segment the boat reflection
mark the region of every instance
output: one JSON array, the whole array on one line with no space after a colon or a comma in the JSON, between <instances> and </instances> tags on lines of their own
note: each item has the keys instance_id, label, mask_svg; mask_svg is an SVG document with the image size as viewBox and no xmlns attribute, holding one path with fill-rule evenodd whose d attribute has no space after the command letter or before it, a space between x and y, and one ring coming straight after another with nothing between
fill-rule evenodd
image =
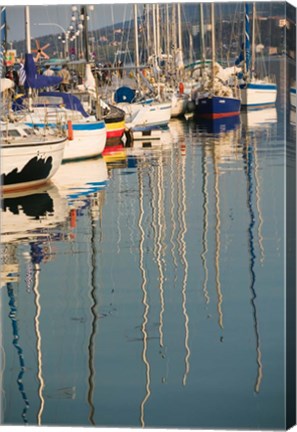
<instances>
[{"instance_id":1,"label":"boat reflection","mask_svg":"<svg viewBox=\"0 0 297 432\"><path fill-rule=\"evenodd\" d=\"M63 165L51 184L28 195L6 196L2 203L2 283L4 346L7 361L3 375L5 398L5 423L48 424L106 426L126 425L145 427L166 426L168 421L176 422L179 412L170 416L171 410L179 404L185 415L180 423L189 421L185 414L189 413L193 425L197 420L197 413L190 414L187 394L208 403L207 394L214 384L212 373L216 367L216 377L248 398L261 392L265 366L261 348L264 341L257 286L264 274L262 268L266 264L265 249L264 164L261 154L274 130L275 121L263 122L263 129L243 122L219 128L214 134L202 122L172 121L162 143L143 141L128 149L124 165L110 165L103 159ZM237 384L239 366L248 372ZM246 356L246 364L238 364Z\"/></svg>"},{"instance_id":2,"label":"boat reflection","mask_svg":"<svg viewBox=\"0 0 297 432\"><path fill-rule=\"evenodd\" d=\"M92 398L94 375L93 356L97 317L96 308L96 292L98 288L95 279L95 255L94 242L98 235L96 228L104 200L103 192L107 184L107 168L104 159L80 164L71 164L62 166L55 182L28 194L6 194L1 204L1 236L3 244L1 251L2 268L1 273L1 283L7 286L10 307L14 309L14 315L17 315L17 307L14 302L20 279L21 266L26 265L26 291L34 293L34 320L36 371L37 393L39 402L31 404L33 410L30 416L36 415L36 424L42 425L49 390L48 381L45 377L48 373L47 360L45 367L43 358L47 359L47 354L50 340L43 347L42 326L42 296L40 290L42 272L43 268L41 264L55 259L53 243L59 241L66 241L72 245L75 238L73 230L77 225L77 218L83 215L86 209L89 213L92 233L91 238L92 255L90 264L91 274L90 296L92 300L90 310L92 315L90 339L88 348L89 356L89 384L88 399L90 407L90 421L93 425L94 409L92 412ZM22 410L23 421L27 424L27 413L29 405L28 398L22 382L25 369L25 357L29 358L26 364L28 368L33 370L35 362L27 346L23 353L19 338L20 327L25 319L23 315L17 323L13 320L13 344L16 348L19 358L20 370L18 374L18 388L25 402L25 406ZM7 376L11 375L16 370L4 371ZM22 254L17 250L22 245ZM45 310L43 314L47 315L49 311ZM22 302L26 301L22 295ZM47 397L44 393L47 388ZM6 346L5 353L9 351Z\"/></svg>"},{"instance_id":3,"label":"boat reflection","mask_svg":"<svg viewBox=\"0 0 297 432\"><path fill-rule=\"evenodd\" d=\"M78 162L63 164L53 179L54 184L58 187L60 194L66 198L69 206L75 208L84 207L89 200L90 197L97 194L106 188L108 181L108 176L107 165L103 158L83 161Z\"/></svg>"},{"instance_id":4,"label":"boat reflection","mask_svg":"<svg viewBox=\"0 0 297 432\"><path fill-rule=\"evenodd\" d=\"M260 128L274 124L277 122L277 111L275 107L268 108L256 110L242 110L241 115L242 122L246 128L254 129L255 128Z\"/></svg>"},{"instance_id":5,"label":"boat reflection","mask_svg":"<svg viewBox=\"0 0 297 432\"><path fill-rule=\"evenodd\" d=\"M36 313L34 319L34 325L36 336L37 368L37 381L39 385L38 392L40 403L37 415L37 424L41 424L44 405L44 398L43 394L44 382L42 368L41 335L39 321L41 311L39 290L40 272L40 263L53 260L54 254L51 246L52 242L67 240L69 236L68 216L69 212L67 202L59 193L57 188L52 183L33 191L5 195L1 203L1 237L2 241L1 256L1 286L6 286L9 309L9 317L11 321L13 337L12 343L17 352L19 363L19 372L14 368L4 371L9 375L17 374L16 382L25 407L21 408L21 417L24 423L28 423L27 415L30 405L28 394L25 388L25 373L34 366L26 363L23 345L25 341L21 337L22 333L20 329L21 321L18 316L18 307L17 303L20 277L20 266L26 264L26 287L27 293L33 291L35 298ZM6 355L9 359L9 350L5 349ZM22 254L18 251L21 246L23 250Z\"/></svg>"},{"instance_id":6,"label":"boat reflection","mask_svg":"<svg viewBox=\"0 0 297 432\"><path fill-rule=\"evenodd\" d=\"M220 118L212 120L202 119L201 118L197 119L193 118L193 120L197 125L197 126L201 131L202 132L209 134L217 134L229 132L238 128L240 124L240 117L242 116L231 116L233 117Z\"/></svg>"},{"instance_id":7,"label":"boat reflection","mask_svg":"<svg viewBox=\"0 0 297 432\"><path fill-rule=\"evenodd\" d=\"M159 152L171 150L173 142L172 136L169 128L163 130L159 132L157 137L153 139L150 137L138 139L133 142L133 146L126 149L128 157L131 156L135 156L144 157L153 153L151 152Z\"/></svg>"},{"instance_id":8,"label":"boat reflection","mask_svg":"<svg viewBox=\"0 0 297 432\"><path fill-rule=\"evenodd\" d=\"M48 184L43 187L27 192L11 194L5 194L1 202L1 238L3 244L29 241L36 240L40 238L46 238L52 228L56 228L66 220L69 212L66 199L61 196L57 188L53 184Z\"/></svg>"}]
</instances>

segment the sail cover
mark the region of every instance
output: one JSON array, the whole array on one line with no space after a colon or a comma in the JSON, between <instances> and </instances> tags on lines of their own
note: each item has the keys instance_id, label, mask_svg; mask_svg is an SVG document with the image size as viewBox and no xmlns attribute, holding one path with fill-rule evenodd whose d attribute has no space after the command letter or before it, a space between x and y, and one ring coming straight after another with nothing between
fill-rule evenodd
<instances>
[{"instance_id":1,"label":"sail cover","mask_svg":"<svg viewBox=\"0 0 297 432\"><path fill-rule=\"evenodd\" d=\"M25 56L25 66L24 66L26 74L26 78L25 87L29 87L34 89L38 89L46 87L56 86L62 81L62 77L55 77L57 76L50 77L38 74L34 60L32 54L27 53Z\"/></svg>"}]
</instances>

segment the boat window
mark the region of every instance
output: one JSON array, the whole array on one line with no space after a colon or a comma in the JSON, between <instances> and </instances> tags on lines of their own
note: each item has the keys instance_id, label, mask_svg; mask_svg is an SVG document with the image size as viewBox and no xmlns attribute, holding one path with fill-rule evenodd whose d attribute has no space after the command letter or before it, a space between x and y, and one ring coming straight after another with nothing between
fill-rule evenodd
<instances>
[{"instance_id":1,"label":"boat window","mask_svg":"<svg viewBox=\"0 0 297 432\"><path fill-rule=\"evenodd\" d=\"M10 129L12 130L5 131L1 131L1 132L3 136L3 137L7 138L8 137L19 137L22 135L16 130Z\"/></svg>"},{"instance_id":2,"label":"boat window","mask_svg":"<svg viewBox=\"0 0 297 432\"><path fill-rule=\"evenodd\" d=\"M62 97L54 96L39 96L37 99L37 105L60 105L64 103L64 102Z\"/></svg>"},{"instance_id":3,"label":"boat window","mask_svg":"<svg viewBox=\"0 0 297 432\"><path fill-rule=\"evenodd\" d=\"M27 135L34 135L34 129L32 128L27 128L25 129L24 130Z\"/></svg>"}]
</instances>

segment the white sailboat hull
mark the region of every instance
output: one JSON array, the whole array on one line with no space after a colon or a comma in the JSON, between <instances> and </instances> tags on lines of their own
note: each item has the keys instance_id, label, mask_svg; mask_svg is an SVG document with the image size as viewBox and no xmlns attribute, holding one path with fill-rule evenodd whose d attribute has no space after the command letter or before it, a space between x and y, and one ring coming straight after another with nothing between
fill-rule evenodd
<instances>
[{"instance_id":1,"label":"white sailboat hull","mask_svg":"<svg viewBox=\"0 0 297 432\"><path fill-rule=\"evenodd\" d=\"M131 128L139 126L155 126L166 125L169 123L171 116L171 102L167 103L119 103L118 106L125 111L126 115L125 121L128 128Z\"/></svg>"},{"instance_id":2,"label":"white sailboat hull","mask_svg":"<svg viewBox=\"0 0 297 432\"><path fill-rule=\"evenodd\" d=\"M247 84L245 88L240 88L240 92L241 104L242 107L254 108L258 108L263 106L272 105L276 103L277 93L277 87L275 84L262 82L256 83L258 82L252 83Z\"/></svg>"},{"instance_id":3,"label":"white sailboat hull","mask_svg":"<svg viewBox=\"0 0 297 432\"><path fill-rule=\"evenodd\" d=\"M97 157L102 154L106 144L106 128L103 120L102 122L79 124L73 124L73 140L67 140L65 147L63 162L84 159L88 159Z\"/></svg>"},{"instance_id":4,"label":"white sailboat hull","mask_svg":"<svg viewBox=\"0 0 297 432\"><path fill-rule=\"evenodd\" d=\"M69 110L59 110L49 108L40 107L34 108L34 112L27 115L24 121L27 124L31 126L36 126L40 128L44 128L46 124L50 126L56 127L57 119L62 119L66 129L67 127L66 121L71 121L71 126L73 131L71 139L66 142L63 160L63 162L78 160L88 159L100 156L105 148L107 133L106 126L103 120L87 120L83 118L76 113ZM47 119L47 123L45 123L45 118Z\"/></svg>"},{"instance_id":5,"label":"white sailboat hull","mask_svg":"<svg viewBox=\"0 0 297 432\"><path fill-rule=\"evenodd\" d=\"M172 118L181 116L185 114L187 110L188 102L188 95L183 94L181 95L177 94L179 95L174 95L172 96L171 107L171 116Z\"/></svg>"},{"instance_id":6,"label":"white sailboat hull","mask_svg":"<svg viewBox=\"0 0 297 432\"><path fill-rule=\"evenodd\" d=\"M2 145L1 152L1 166L2 188L4 192L22 190L32 188L46 183L57 171L61 164L63 156L65 144L65 138L59 140L50 142L26 144L15 144Z\"/></svg>"}]
</instances>

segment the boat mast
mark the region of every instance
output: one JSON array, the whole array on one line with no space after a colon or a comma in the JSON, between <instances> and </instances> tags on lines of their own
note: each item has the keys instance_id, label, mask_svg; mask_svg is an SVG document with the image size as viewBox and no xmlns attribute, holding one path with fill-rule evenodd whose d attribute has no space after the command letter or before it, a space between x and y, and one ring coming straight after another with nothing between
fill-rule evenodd
<instances>
[{"instance_id":1,"label":"boat mast","mask_svg":"<svg viewBox=\"0 0 297 432\"><path fill-rule=\"evenodd\" d=\"M30 11L29 6L25 6L25 34L26 48L26 52L27 54L31 54L31 43L30 24ZM32 111L32 90L29 86L28 91L28 105L29 111Z\"/></svg>"},{"instance_id":2,"label":"boat mast","mask_svg":"<svg viewBox=\"0 0 297 432\"><path fill-rule=\"evenodd\" d=\"M134 15L134 37L135 41L134 42L135 58L136 78L137 84L139 88L139 53L138 34L138 11L137 4L135 4L133 5Z\"/></svg>"},{"instance_id":3,"label":"boat mast","mask_svg":"<svg viewBox=\"0 0 297 432\"><path fill-rule=\"evenodd\" d=\"M147 43L147 58L151 57L150 56L151 41L150 32L150 5L148 2L146 5L146 21Z\"/></svg>"},{"instance_id":4,"label":"boat mast","mask_svg":"<svg viewBox=\"0 0 297 432\"><path fill-rule=\"evenodd\" d=\"M169 61L170 53L170 28L169 9L169 5L167 2L166 7L166 53L167 57L166 64L166 70L168 76L169 71L170 59Z\"/></svg>"},{"instance_id":5,"label":"boat mast","mask_svg":"<svg viewBox=\"0 0 297 432\"><path fill-rule=\"evenodd\" d=\"M169 61L170 47L170 27L169 10L169 5L167 2L166 7L166 47L167 61L167 65Z\"/></svg>"},{"instance_id":6,"label":"boat mast","mask_svg":"<svg viewBox=\"0 0 297 432\"><path fill-rule=\"evenodd\" d=\"M158 2L156 5L156 32L157 46L156 53L158 60L160 57L160 8Z\"/></svg>"},{"instance_id":7,"label":"boat mast","mask_svg":"<svg viewBox=\"0 0 297 432\"><path fill-rule=\"evenodd\" d=\"M176 5L174 2L172 5L172 46L173 64L173 68L174 82L177 78L177 67L176 63L177 47L177 43L176 24Z\"/></svg>"},{"instance_id":8,"label":"boat mast","mask_svg":"<svg viewBox=\"0 0 297 432\"><path fill-rule=\"evenodd\" d=\"M153 25L153 56L156 56L157 46L157 42L156 25L156 6L154 3L152 6Z\"/></svg>"},{"instance_id":9,"label":"boat mast","mask_svg":"<svg viewBox=\"0 0 297 432\"><path fill-rule=\"evenodd\" d=\"M205 47L204 30L204 18L203 3L200 3L200 30L201 48L201 52L202 56L203 66L204 67L206 59L205 51Z\"/></svg>"},{"instance_id":10,"label":"boat mast","mask_svg":"<svg viewBox=\"0 0 297 432\"><path fill-rule=\"evenodd\" d=\"M212 1L211 6L211 26L212 30L211 39L212 57L212 86L214 85L215 71L215 63L216 59L215 52L215 19L214 8L214 4Z\"/></svg>"},{"instance_id":11,"label":"boat mast","mask_svg":"<svg viewBox=\"0 0 297 432\"><path fill-rule=\"evenodd\" d=\"M182 51L182 34L181 17L181 5L179 2L177 5L178 24L178 49Z\"/></svg>"},{"instance_id":12,"label":"boat mast","mask_svg":"<svg viewBox=\"0 0 297 432\"><path fill-rule=\"evenodd\" d=\"M253 5L252 24L252 46L251 65L251 76L252 80L254 78L255 70L255 56L256 42L255 38L256 30L256 4L254 1Z\"/></svg>"},{"instance_id":13,"label":"boat mast","mask_svg":"<svg viewBox=\"0 0 297 432\"><path fill-rule=\"evenodd\" d=\"M88 43L88 23L87 6L82 6L81 9L81 14L83 17L83 31L84 47L85 59L87 64L89 64L90 63Z\"/></svg>"}]
</instances>

